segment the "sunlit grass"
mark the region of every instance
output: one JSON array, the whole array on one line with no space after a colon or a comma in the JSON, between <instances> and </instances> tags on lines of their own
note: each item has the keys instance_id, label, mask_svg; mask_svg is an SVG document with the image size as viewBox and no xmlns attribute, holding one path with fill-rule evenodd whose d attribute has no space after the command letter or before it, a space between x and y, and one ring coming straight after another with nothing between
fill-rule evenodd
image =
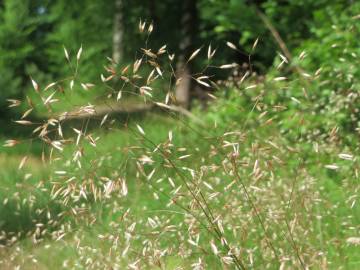
<instances>
[{"instance_id":1,"label":"sunlit grass","mask_svg":"<svg viewBox=\"0 0 360 270\"><path fill-rule=\"evenodd\" d=\"M99 116L91 104L84 104L84 95L75 91L89 91L89 103L96 97L96 86L86 85L80 90L78 80L74 89L60 82L41 92L34 81L34 110L40 117L37 122L23 119L15 122L30 131L30 136L5 143L0 159L0 165L4 168L0 173L0 240L3 266L12 268L18 265L25 269L53 269L70 268L101 269L105 268L124 269L295 269L352 269L360 263L358 250L360 215L358 201L359 157L355 137L345 130L327 123L318 117L317 99L310 100L302 89L304 80L321 80L321 76L295 73L287 79L278 65L270 76L262 80L250 76L242 85L226 84L228 96L210 94L215 101L206 111L196 110L192 113L175 105L173 89L164 87L168 78L170 87L176 76L171 66L163 67L159 58L172 59L164 50L154 51L142 49L141 60L137 59L131 68L125 67L120 71L110 66L105 68L110 79L103 78L105 105L110 109ZM113 112L111 106L141 102L122 95L118 85L131 88L144 103L156 107L158 113L147 111L131 114ZM214 83L205 73L195 75L194 81L207 87ZM188 62L196 58L202 49L197 49L188 57ZM225 64L217 68L224 69L236 68L236 64ZM64 111L83 116L71 118L69 114L57 115ZM146 66L144 74L137 73L141 63ZM213 57L212 50L209 45L208 62ZM234 44L227 43L231 49L238 50ZM283 66L289 63L281 56ZM117 77L113 84L108 81ZM48 90L55 86L61 89Z\"/></svg>"}]
</instances>

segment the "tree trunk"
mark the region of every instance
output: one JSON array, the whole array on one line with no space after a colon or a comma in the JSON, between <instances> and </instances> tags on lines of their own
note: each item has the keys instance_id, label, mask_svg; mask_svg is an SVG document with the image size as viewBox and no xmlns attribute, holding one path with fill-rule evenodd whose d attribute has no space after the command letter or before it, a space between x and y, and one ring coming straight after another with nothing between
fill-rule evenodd
<instances>
[{"instance_id":1,"label":"tree trunk","mask_svg":"<svg viewBox=\"0 0 360 270\"><path fill-rule=\"evenodd\" d=\"M189 57L193 49L193 45L196 33L197 23L197 6L196 0L183 0L183 9L181 23L181 32L180 51L176 69L176 76L179 81L178 82L175 91L175 95L178 105L182 107L187 109L190 107L192 82L191 76L192 72L192 67L191 62L186 64L187 57Z\"/></svg>"},{"instance_id":2,"label":"tree trunk","mask_svg":"<svg viewBox=\"0 0 360 270\"><path fill-rule=\"evenodd\" d=\"M123 9L122 3L123 5L122 0L115 0L115 10L114 19L113 40L113 55L112 57L116 64L120 63L123 59L123 38L124 34L123 23L123 18L122 7Z\"/></svg>"}]
</instances>

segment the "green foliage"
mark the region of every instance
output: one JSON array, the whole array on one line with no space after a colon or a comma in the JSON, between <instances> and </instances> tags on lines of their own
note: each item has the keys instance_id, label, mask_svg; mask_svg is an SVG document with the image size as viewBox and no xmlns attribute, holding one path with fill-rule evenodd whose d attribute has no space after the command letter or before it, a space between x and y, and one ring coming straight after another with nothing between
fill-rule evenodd
<instances>
[{"instance_id":1,"label":"green foliage","mask_svg":"<svg viewBox=\"0 0 360 270\"><path fill-rule=\"evenodd\" d=\"M28 88L30 74L41 85L51 77L55 80L74 73L74 62L72 68L65 64L63 46L67 48L73 61L80 46L84 47L78 78L82 82L99 82L99 75L106 61L104 56L111 56L114 8L114 0L100 1L58 1L36 0L19 1L4 1L0 14L1 20L0 48L2 57L0 64L1 75L0 84L3 93L0 103L4 106L6 98L21 97ZM317 31L320 39L320 32L330 21L326 12L333 12L332 19L338 14L344 14L343 10L347 6L347 2L338 0L328 1L293 1L283 2L272 0L250 2L246 1L232 1L214 0L210 1L198 1L199 16L198 37L195 43L199 45L212 43L213 48L219 48L215 63L234 61L239 63L248 61L246 54L253 52L252 62L262 73L271 65L278 49L274 39L257 14L257 9L265 13L283 38L290 49L294 50ZM149 41L150 47L158 48L167 42L169 50L177 53L181 38L179 34L182 3L178 1L147 2L123 0L124 51L125 61L121 66L125 66L127 61L134 58L137 53L133 50L143 43L146 37L136 34L138 22L140 18L144 21L154 21L155 29ZM225 39L235 43L245 54L222 49ZM261 50L251 51L254 40L259 37Z\"/></svg>"},{"instance_id":2,"label":"green foliage","mask_svg":"<svg viewBox=\"0 0 360 270\"><path fill-rule=\"evenodd\" d=\"M230 1L216 0L209 1L201 1L199 6L201 11L203 30L202 35L206 38L219 41L227 39L239 46L245 53L253 52L253 63L259 69L264 72L272 63L279 49L273 37L258 15L257 11L263 12L268 18L280 35L290 49L293 50L303 43L303 41L312 36L313 29L319 27L324 27L328 22L326 17L321 18L321 14L326 10L330 10L335 14L341 14L348 5L347 1L340 0L326 1L328 0L313 1L309 0L297 1L284 1L270 0L256 1L234 0ZM252 47L255 39L260 38L261 49L252 52Z\"/></svg>"},{"instance_id":3,"label":"green foliage","mask_svg":"<svg viewBox=\"0 0 360 270\"><path fill-rule=\"evenodd\" d=\"M80 75L84 82L95 80L99 80L100 69L104 63L105 56L111 56L112 18L109 14L114 7L110 4L114 1L58 1L45 10L49 15L52 26L52 31L46 34L46 40L49 45L46 50L46 53L50 63L49 68L50 73L60 77L72 75L74 71L70 69L68 65L64 65L66 60L63 51L64 46L68 51L70 56L73 61L73 69L75 64L76 54L81 46L84 48L84 53L81 58L81 70L79 70Z\"/></svg>"},{"instance_id":4,"label":"green foliage","mask_svg":"<svg viewBox=\"0 0 360 270\"><path fill-rule=\"evenodd\" d=\"M11 1L5 0L0 10L0 70L1 74L0 79L0 106L1 116L4 120L9 117L9 112L4 110L9 103L5 99L14 98L21 99L25 95L31 84L29 78L30 74L35 77L41 82L49 79L51 75L47 73L48 69L48 62L44 53L43 54L46 43L44 37L48 27L48 18L40 8L48 1L40 1L37 5L32 1Z\"/></svg>"},{"instance_id":5,"label":"green foliage","mask_svg":"<svg viewBox=\"0 0 360 270\"><path fill-rule=\"evenodd\" d=\"M336 7L328 7L315 13L315 18L313 26L311 30L314 38L305 41L299 49L306 51L307 56L301 65L312 73L318 70L319 78L315 81L310 90L313 95L313 99L317 101L318 110L320 114L322 125L328 127L338 125L354 133L359 126L359 116L358 109L359 105L360 69L358 64L360 53L357 37L360 33L359 21L354 17L360 13L360 3L355 3L344 9L340 6ZM321 46L317 43L321 40Z\"/></svg>"},{"instance_id":6,"label":"green foliage","mask_svg":"<svg viewBox=\"0 0 360 270\"><path fill-rule=\"evenodd\" d=\"M0 52L1 56L0 61L0 67L1 73L0 80L1 98L0 105L2 109L5 104L5 99L13 96L17 96L21 95L21 87L23 82L24 70L27 61L26 61L29 54L34 51L34 45L27 43L27 41L30 35L34 30L31 20L29 20L28 1L5 1L4 6L0 14Z\"/></svg>"},{"instance_id":7,"label":"green foliage","mask_svg":"<svg viewBox=\"0 0 360 270\"><path fill-rule=\"evenodd\" d=\"M283 113L283 117L291 120L284 121L284 128L294 128L298 126L299 117L292 117L301 109L304 122L300 131L314 134L322 134L337 126L349 134L357 133L359 126L359 96L358 89L360 85L360 70L357 64L360 52L357 39L360 30L356 15L360 13L360 5L355 3L346 8L336 3L314 11L314 18L309 25L309 38L305 40L294 50L294 58L290 66L279 70L277 67L281 61L281 57L276 57L272 68L268 70L265 80L258 83L255 89L245 89L252 84L256 84L256 80L250 81L238 90L232 91L229 98L216 105L211 117L219 123L232 119L239 122L246 121L242 111L249 111L249 102L260 95L260 100L274 106L279 103L286 103L286 109ZM274 78L288 76L287 80L277 82ZM321 39L321 46L318 45Z\"/></svg>"}]
</instances>

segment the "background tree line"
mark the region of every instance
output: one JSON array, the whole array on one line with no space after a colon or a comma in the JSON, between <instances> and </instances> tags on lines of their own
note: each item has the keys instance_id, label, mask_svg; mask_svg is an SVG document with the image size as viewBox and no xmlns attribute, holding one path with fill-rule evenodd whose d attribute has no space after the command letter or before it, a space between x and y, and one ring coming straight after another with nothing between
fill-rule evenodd
<instances>
[{"instance_id":1,"label":"background tree line","mask_svg":"<svg viewBox=\"0 0 360 270\"><path fill-rule=\"evenodd\" d=\"M201 46L210 44L219 51L216 60L222 63L235 60L240 64L247 61L247 57L235 51L224 50L225 41L230 41L246 53L250 52L255 39L260 38L261 48L252 54L252 63L258 72L264 73L281 50L264 22L259 15L259 11L266 16L292 52L313 35L319 25L326 26L330 16L334 17L348 7L351 1L341 0L323 0L313 1L309 0L289 1L267 0L252 1L238 0L195 0L178 1L170 0L160 1L146 0L110 0L98 1L86 0L76 1L64 0L60 1L38 0L3 0L0 4L0 84L1 94L0 103L3 117L7 117L5 110L6 99L23 97L29 89L29 75L33 76L41 83L55 77L67 76L69 71L64 59L63 46L74 55L81 45L85 48L80 70L84 80L96 82L106 60L105 56L112 57L123 66L136 55L136 48L140 48L145 40L137 31L139 19L153 23L154 29L150 39L151 46L158 47L167 44L168 48L175 53L178 66L192 51ZM179 87L182 93L178 97L185 107L189 105L191 82L184 81ZM183 70L188 73L192 70Z\"/></svg>"}]
</instances>

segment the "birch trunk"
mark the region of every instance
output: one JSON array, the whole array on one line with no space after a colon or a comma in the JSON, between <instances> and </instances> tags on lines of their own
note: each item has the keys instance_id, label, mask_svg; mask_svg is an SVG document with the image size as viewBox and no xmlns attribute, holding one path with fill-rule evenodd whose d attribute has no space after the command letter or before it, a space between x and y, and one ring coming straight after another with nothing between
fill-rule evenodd
<instances>
[{"instance_id":1,"label":"birch trunk","mask_svg":"<svg viewBox=\"0 0 360 270\"><path fill-rule=\"evenodd\" d=\"M197 24L197 11L196 0L183 0L183 10L181 22L181 32L182 38L180 44L180 52L177 64L176 70L176 77L180 80L176 87L175 91L175 95L178 105L184 108L189 109L191 100L191 94L192 82L191 77L192 69L191 62L186 64L186 57L189 57L193 49L194 37L195 39Z\"/></svg>"},{"instance_id":2,"label":"birch trunk","mask_svg":"<svg viewBox=\"0 0 360 270\"><path fill-rule=\"evenodd\" d=\"M115 0L115 10L114 19L113 40L113 53L112 57L116 64L120 63L123 59L123 40L124 32L123 25L122 0Z\"/></svg>"}]
</instances>

